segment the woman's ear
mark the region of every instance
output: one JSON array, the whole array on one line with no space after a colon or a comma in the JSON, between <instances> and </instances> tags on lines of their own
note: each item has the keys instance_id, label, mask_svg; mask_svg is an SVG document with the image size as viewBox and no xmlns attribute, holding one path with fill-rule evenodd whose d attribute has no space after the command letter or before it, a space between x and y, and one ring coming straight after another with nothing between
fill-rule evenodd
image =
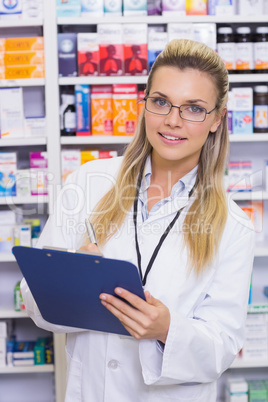
<instances>
[{"instance_id":1,"label":"woman's ear","mask_svg":"<svg viewBox=\"0 0 268 402\"><path fill-rule=\"evenodd\" d=\"M220 114L216 116L215 120L211 128L210 127L210 132L213 133L215 133L220 124L221 124L222 120L227 112L227 108L225 107L221 112Z\"/></svg>"}]
</instances>

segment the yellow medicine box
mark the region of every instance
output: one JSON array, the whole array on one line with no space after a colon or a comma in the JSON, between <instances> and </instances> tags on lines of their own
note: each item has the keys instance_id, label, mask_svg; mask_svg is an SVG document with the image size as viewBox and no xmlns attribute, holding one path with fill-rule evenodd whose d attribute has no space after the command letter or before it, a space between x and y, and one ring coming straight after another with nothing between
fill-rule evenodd
<instances>
[{"instance_id":1,"label":"yellow medicine box","mask_svg":"<svg viewBox=\"0 0 268 402\"><path fill-rule=\"evenodd\" d=\"M5 50L6 52L15 51L15 52L20 51L44 50L44 44L43 37L19 37L17 38L6 38L5 41Z\"/></svg>"},{"instance_id":2,"label":"yellow medicine box","mask_svg":"<svg viewBox=\"0 0 268 402\"><path fill-rule=\"evenodd\" d=\"M40 64L44 64L44 51L34 51L26 52L28 51L24 51L22 52L9 52L1 53L0 51L0 65L10 66L35 65Z\"/></svg>"},{"instance_id":3,"label":"yellow medicine box","mask_svg":"<svg viewBox=\"0 0 268 402\"><path fill-rule=\"evenodd\" d=\"M43 64L38 64L40 65L10 66L6 66L1 68L6 70L5 71L5 79L19 79L40 78L44 78L45 76L45 70Z\"/></svg>"}]
</instances>

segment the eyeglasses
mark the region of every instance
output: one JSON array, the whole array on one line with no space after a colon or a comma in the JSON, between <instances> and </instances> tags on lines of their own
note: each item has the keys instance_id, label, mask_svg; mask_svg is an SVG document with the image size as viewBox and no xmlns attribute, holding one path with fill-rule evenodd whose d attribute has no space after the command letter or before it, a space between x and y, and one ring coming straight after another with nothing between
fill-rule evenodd
<instances>
[{"instance_id":1,"label":"eyeglasses","mask_svg":"<svg viewBox=\"0 0 268 402\"><path fill-rule=\"evenodd\" d=\"M217 106L209 112L204 108L198 105L193 104L177 106L173 105L165 99L158 97L146 97L143 99L145 102L145 109L150 112L155 114L162 115L167 115L171 112L172 108L178 108L179 110L180 117L185 120L195 122L202 122L206 119L206 115L212 113L217 107Z\"/></svg>"}]
</instances>

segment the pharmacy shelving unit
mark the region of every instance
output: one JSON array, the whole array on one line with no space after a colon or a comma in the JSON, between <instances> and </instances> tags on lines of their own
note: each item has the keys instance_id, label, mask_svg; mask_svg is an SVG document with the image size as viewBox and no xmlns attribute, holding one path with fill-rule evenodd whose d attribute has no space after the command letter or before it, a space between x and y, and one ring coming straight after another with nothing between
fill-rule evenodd
<instances>
[{"instance_id":1,"label":"pharmacy shelving unit","mask_svg":"<svg viewBox=\"0 0 268 402\"><path fill-rule=\"evenodd\" d=\"M0 87L23 86L44 86L46 103L47 138L43 139L27 139L17 140L14 144L10 139L0 143L0 148L20 147L37 145L46 146L48 154L49 171L53 174L51 183L56 186L61 184L61 178L60 153L63 146L73 147L86 146L92 147L123 146L131 141L131 137L100 136L80 137L61 137L59 123L59 95L61 86L81 84L103 84L128 83L145 84L148 77L62 77L58 77L57 33L58 27L63 25L74 26L103 23L132 23L165 24L172 22L182 23L189 22L207 23L212 22L219 24L250 24L267 25L267 15L243 17L237 15L228 17L228 22L224 16L205 16L169 17L164 16L132 17L122 17L85 19L79 18L56 18L55 0L45 0L44 5L44 21L23 21L19 23L13 20L0 22L0 27L27 27L42 26L44 37L46 79L40 80L0 81ZM55 402L63 402L65 389L65 356L64 345L65 339L63 335L54 335L55 366L44 368L55 376ZM230 135L231 150L241 146L248 156L251 151L256 153L258 149L262 150L262 157L268 150L268 132L264 134L244 135ZM259 190L253 192L232 194L231 197L237 201L258 200L264 200L265 210L264 230L267 237L268 193L264 191ZM268 74L243 74L241 75L230 75L230 83L236 85L237 83L253 85L257 83L268 84ZM261 368L268 375L268 363L257 362L249 363L242 363L236 360L232 367L236 370L252 369ZM260 259L268 262L268 243L264 241L256 247L256 265ZM30 368L21 369L7 368L4 373L9 376L14 375L14 386L22 374L32 373ZM0 310L0 319L12 318L26 320L24 313L18 314L7 308L6 310ZM46 202L52 212L54 200L52 196L46 199L38 200L31 198L27 200L13 200L17 203ZM8 266L15 265L14 257L10 255L0 255L0 266ZM264 312L264 308L260 308L251 307L251 312L259 311ZM48 372L38 373L46 377ZM29 396L26 402L32 402ZM0 375L4 372L1 368Z\"/></svg>"},{"instance_id":2,"label":"pharmacy shelving unit","mask_svg":"<svg viewBox=\"0 0 268 402\"><path fill-rule=\"evenodd\" d=\"M56 40L57 32L55 2L45 0L44 5L44 19L13 20L0 21L0 34L7 28L14 28L14 32L19 32L17 36L26 36L31 30L42 29L44 38L45 62L46 75L45 79L0 80L0 87L44 87L47 134L45 138L0 139L0 151L19 150L39 146L48 151L48 159L49 171L54 173L51 177L51 184L60 184L60 144L58 140L59 123L54 114L58 107L58 99L57 95L58 85L57 72L50 68L52 60L57 60L57 44ZM64 401L65 359L64 343L65 339L62 335L54 334L54 364L24 367L0 367L0 376L1 400L10 400L24 402L47 401L60 402ZM37 328L24 312L14 312L13 307L13 299L12 290L7 294L4 288L4 294L0 295L0 320L7 320L11 319L16 321L16 329L21 323L25 335L25 327L29 337L33 334L32 340L47 333ZM4 286L11 289L15 286L15 280L21 277L13 254L0 254L0 272L1 292ZM0 209L29 204L34 204L40 207L46 205L50 208L53 203L53 199L46 196L31 196L27 197L0 197Z\"/></svg>"}]
</instances>

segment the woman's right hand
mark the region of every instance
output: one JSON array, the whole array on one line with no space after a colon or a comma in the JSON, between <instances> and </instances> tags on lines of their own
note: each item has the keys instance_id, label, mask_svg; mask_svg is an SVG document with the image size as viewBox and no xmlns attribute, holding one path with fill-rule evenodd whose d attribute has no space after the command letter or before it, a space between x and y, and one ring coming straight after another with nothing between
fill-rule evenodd
<instances>
[{"instance_id":1,"label":"woman's right hand","mask_svg":"<svg viewBox=\"0 0 268 402\"><path fill-rule=\"evenodd\" d=\"M102 254L100 250L97 245L93 243L88 243L90 244L80 247L80 249L78 250L86 251L90 253L97 253Z\"/></svg>"}]
</instances>

